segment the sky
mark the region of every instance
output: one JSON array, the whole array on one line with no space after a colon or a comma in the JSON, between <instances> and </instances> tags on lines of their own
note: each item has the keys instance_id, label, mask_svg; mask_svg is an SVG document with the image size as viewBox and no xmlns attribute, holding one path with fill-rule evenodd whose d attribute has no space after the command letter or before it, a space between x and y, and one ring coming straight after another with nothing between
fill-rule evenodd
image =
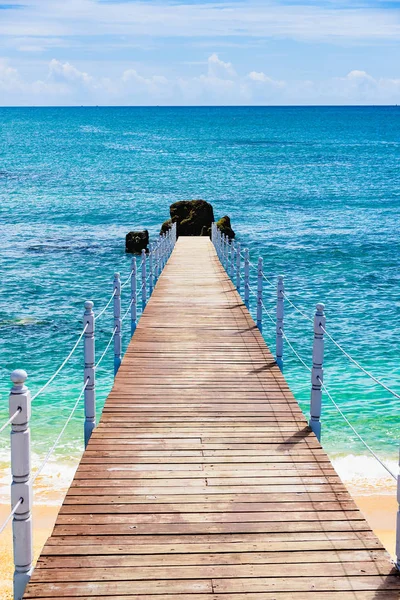
<instances>
[{"instance_id":1,"label":"sky","mask_svg":"<svg viewBox=\"0 0 400 600\"><path fill-rule=\"evenodd\" d=\"M11 0L7 3L0 0L0 106L133 105L225 105L400 104L400 0L90 0Z\"/></svg>"}]
</instances>

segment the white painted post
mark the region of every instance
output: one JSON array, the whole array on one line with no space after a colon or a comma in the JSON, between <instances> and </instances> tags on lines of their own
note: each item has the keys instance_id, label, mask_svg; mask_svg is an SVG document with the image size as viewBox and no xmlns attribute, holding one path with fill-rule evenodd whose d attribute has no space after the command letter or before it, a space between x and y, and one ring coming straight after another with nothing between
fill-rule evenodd
<instances>
[{"instance_id":1,"label":"white painted post","mask_svg":"<svg viewBox=\"0 0 400 600\"><path fill-rule=\"evenodd\" d=\"M263 289L263 260L260 256L258 260L257 293L257 326L261 333L262 331L262 311Z\"/></svg>"},{"instance_id":2,"label":"white painted post","mask_svg":"<svg viewBox=\"0 0 400 600\"><path fill-rule=\"evenodd\" d=\"M277 289L277 295L276 318L276 362L282 372L283 370L283 340L284 318L284 286L283 275L278 276Z\"/></svg>"},{"instance_id":3,"label":"white painted post","mask_svg":"<svg viewBox=\"0 0 400 600\"><path fill-rule=\"evenodd\" d=\"M241 279L240 275L241 267L241 244L238 242L236 245L236 287L239 293L240 293L241 285Z\"/></svg>"},{"instance_id":4,"label":"white painted post","mask_svg":"<svg viewBox=\"0 0 400 600\"><path fill-rule=\"evenodd\" d=\"M159 276L160 276L163 269L164 251L164 237L161 233L160 238L160 244L159 263Z\"/></svg>"},{"instance_id":5,"label":"white painted post","mask_svg":"<svg viewBox=\"0 0 400 600\"><path fill-rule=\"evenodd\" d=\"M214 246L215 246L215 222L212 222L211 227L211 240Z\"/></svg>"},{"instance_id":6,"label":"white painted post","mask_svg":"<svg viewBox=\"0 0 400 600\"><path fill-rule=\"evenodd\" d=\"M316 311L314 319L314 330L313 353L312 361L313 361L311 377L312 387L311 392L310 415L311 416L309 424L319 441L321 437L321 424L320 419L321 415L322 397L323 368L324 348L324 334L321 327L325 328L326 320L324 313L324 304L318 303L316 306Z\"/></svg>"},{"instance_id":7,"label":"white painted post","mask_svg":"<svg viewBox=\"0 0 400 600\"><path fill-rule=\"evenodd\" d=\"M249 262L249 250L246 248L244 251L245 256L244 263L244 299L246 307L249 308L250 284L249 286L249 282L250 267Z\"/></svg>"},{"instance_id":8,"label":"white painted post","mask_svg":"<svg viewBox=\"0 0 400 600\"><path fill-rule=\"evenodd\" d=\"M84 391L84 409L85 413L84 434L85 449L89 441L92 432L96 425L96 408L95 385L95 322L93 310L94 303L90 301L86 301L83 323L87 328L84 335L84 383L88 382Z\"/></svg>"},{"instance_id":9,"label":"white painted post","mask_svg":"<svg viewBox=\"0 0 400 600\"><path fill-rule=\"evenodd\" d=\"M400 571L400 462L399 464L399 470L397 482L397 501L398 507L396 523L396 565L398 570Z\"/></svg>"},{"instance_id":10,"label":"white painted post","mask_svg":"<svg viewBox=\"0 0 400 600\"><path fill-rule=\"evenodd\" d=\"M132 337L136 329L137 323L137 271L136 258L134 257L133 256L132 261L131 292L131 335Z\"/></svg>"},{"instance_id":11,"label":"white painted post","mask_svg":"<svg viewBox=\"0 0 400 600\"><path fill-rule=\"evenodd\" d=\"M119 272L114 274L113 290L115 290L114 301L114 329L116 329L114 337L114 375L116 375L119 369L121 363L122 349L122 335L121 328L122 324L121 317L121 285L120 276Z\"/></svg>"},{"instance_id":12,"label":"white painted post","mask_svg":"<svg viewBox=\"0 0 400 600\"><path fill-rule=\"evenodd\" d=\"M143 248L141 257L142 257L141 265L142 281L142 312L145 308L147 299L146 286L146 252Z\"/></svg>"},{"instance_id":13,"label":"white painted post","mask_svg":"<svg viewBox=\"0 0 400 600\"><path fill-rule=\"evenodd\" d=\"M229 265L229 250L230 248L228 238L225 234L224 238L225 248L225 269L228 273Z\"/></svg>"},{"instance_id":14,"label":"white painted post","mask_svg":"<svg viewBox=\"0 0 400 600\"><path fill-rule=\"evenodd\" d=\"M151 296L153 289L154 268L153 259L153 249L154 245L150 241L149 248L149 297Z\"/></svg>"},{"instance_id":15,"label":"white painted post","mask_svg":"<svg viewBox=\"0 0 400 600\"><path fill-rule=\"evenodd\" d=\"M31 462L30 451L30 435L29 422L31 415L31 397L28 388L24 385L28 374L22 370L15 370L10 374L13 385L9 397L9 411L10 417L19 409L21 410L13 420L11 427L11 469L12 473L11 496L11 505L13 510L18 503L20 503L14 514L12 523L13 537L13 549L15 570L13 579L14 595L14 600L21 600L24 594L25 588L33 572L32 563L33 557L32 522L31 512L32 506Z\"/></svg>"},{"instance_id":16,"label":"white painted post","mask_svg":"<svg viewBox=\"0 0 400 600\"><path fill-rule=\"evenodd\" d=\"M158 271L159 251L159 243L157 240L154 244L154 287L153 285L154 288L158 278Z\"/></svg>"},{"instance_id":17,"label":"white painted post","mask_svg":"<svg viewBox=\"0 0 400 600\"><path fill-rule=\"evenodd\" d=\"M230 277L233 283L234 280L234 276L236 259L236 247L234 242L232 239L231 244L231 252L230 271Z\"/></svg>"}]
</instances>

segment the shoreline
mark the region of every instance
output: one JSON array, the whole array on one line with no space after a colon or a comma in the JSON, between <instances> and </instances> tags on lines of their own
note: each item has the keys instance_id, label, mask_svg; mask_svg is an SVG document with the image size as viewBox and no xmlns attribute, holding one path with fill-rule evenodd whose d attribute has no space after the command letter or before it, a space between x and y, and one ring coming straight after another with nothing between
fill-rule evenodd
<instances>
[{"instance_id":1,"label":"shoreline","mask_svg":"<svg viewBox=\"0 0 400 600\"><path fill-rule=\"evenodd\" d=\"M371 493L370 489L350 488L354 487L347 483L347 487L354 500L375 533L389 553L393 558L395 551L395 538L397 505L396 492L388 489L385 493ZM62 501L60 497L57 502L50 504L37 504L32 510L34 529L34 560L35 563L47 539L51 534ZM2 559L0 563L0 600L12 600L12 581L13 569L12 546L12 528L10 522L0 540L0 555ZM0 504L0 523L4 520L9 512L9 505Z\"/></svg>"}]
</instances>

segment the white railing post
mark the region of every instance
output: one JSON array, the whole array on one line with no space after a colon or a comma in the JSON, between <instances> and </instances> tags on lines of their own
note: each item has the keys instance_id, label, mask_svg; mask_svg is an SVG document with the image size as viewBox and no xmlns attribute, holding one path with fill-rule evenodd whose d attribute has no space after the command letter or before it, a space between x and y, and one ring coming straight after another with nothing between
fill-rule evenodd
<instances>
[{"instance_id":1,"label":"white railing post","mask_svg":"<svg viewBox=\"0 0 400 600\"><path fill-rule=\"evenodd\" d=\"M312 364L311 383L312 383L310 409L310 421L309 425L320 442L321 437L321 424L320 419L321 415L322 397L323 368L324 348L324 333L322 328L325 328L326 320L324 313L324 304L319 303L316 307L316 311L314 319L314 334Z\"/></svg>"},{"instance_id":2,"label":"white railing post","mask_svg":"<svg viewBox=\"0 0 400 600\"><path fill-rule=\"evenodd\" d=\"M277 295L276 318L276 362L282 372L283 370L283 340L284 318L284 284L283 275L278 276L277 289Z\"/></svg>"},{"instance_id":3,"label":"white railing post","mask_svg":"<svg viewBox=\"0 0 400 600\"><path fill-rule=\"evenodd\" d=\"M236 249L236 287L239 293L240 293L241 285L241 278L240 274L241 268L241 244L237 242Z\"/></svg>"},{"instance_id":4,"label":"white railing post","mask_svg":"<svg viewBox=\"0 0 400 600\"><path fill-rule=\"evenodd\" d=\"M114 329L116 330L114 336L114 375L116 375L119 369L121 363L122 349L122 341L121 339L122 335L121 328L122 324L121 317L121 287L120 274L118 273L114 273L113 291L115 291L114 300Z\"/></svg>"},{"instance_id":5,"label":"white railing post","mask_svg":"<svg viewBox=\"0 0 400 600\"><path fill-rule=\"evenodd\" d=\"M96 425L96 411L95 388L95 322L93 310L94 303L90 301L86 301L83 322L84 326L87 326L84 336L84 383L87 384L84 393L84 410L85 414L84 433L84 437L85 449L89 441L92 432Z\"/></svg>"},{"instance_id":6,"label":"white railing post","mask_svg":"<svg viewBox=\"0 0 400 600\"><path fill-rule=\"evenodd\" d=\"M157 265L157 279L159 278L161 271L161 263L162 249L162 245L161 247L162 240L161 235L158 240L158 244Z\"/></svg>"},{"instance_id":7,"label":"white railing post","mask_svg":"<svg viewBox=\"0 0 400 600\"><path fill-rule=\"evenodd\" d=\"M250 269L249 258L249 250L246 248L244 251L245 256L244 263L244 299L246 307L249 308L250 287L249 282Z\"/></svg>"},{"instance_id":8,"label":"white railing post","mask_svg":"<svg viewBox=\"0 0 400 600\"><path fill-rule=\"evenodd\" d=\"M257 286L257 326L261 333L262 331L262 312L263 290L263 261L262 257L259 257L258 262Z\"/></svg>"},{"instance_id":9,"label":"white railing post","mask_svg":"<svg viewBox=\"0 0 400 600\"><path fill-rule=\"evenodd\" d=\"M397 482L397 500L398 508L396 522L396 547L395 551L396 555L396 565L398 570L400 571L400 462L399 465L399 470Z\"/></svg>"},{"instance_id":10,"label":"white railing post","mask_svg":"<svg viewBox=\"0 0 400 600\"><path fill-rule=\"evenodd\" d=\"M236 246L233 240L231 242L231 252L230 271L230 277L232 281L233 283L234 281L234 277L236 258Z\"/></svg>"},{"instance_id":11,"label":"white railing post","mask_svg":"<svg viewBox=\"0 0 400 600\"><path fill-rule=\"evenodd\" d=\"M224 236L224 266L226 271L228 271L229 255L229 247L228 238L225 234Z\"/></svg>"},{"instance_id":12,"label":"white railing post","mask_svg":"<svg viewBox=\"0 0 400 600\"><path fill-rule=\"evenodd\" d=\"M11 505L13 509L18 505L13 517L12 525L13 535L13 550L15 570L13 580L14 600L21 600L24 594L25 588L33 572L32 563L33 557L32 522L31 512L32 506L32 487L31 476L30 435L29 422L31 415L31 397L28 388L24 385L28 374L22 370L15 370L10 374L13 385L9 397L9 409L10 417L19 409L21 410L12 421L11 430L11 470L12 474L11 495Z\"/></svg>"},{"instance_id":13,"label":"white railing post","mask_svg":"<svg viewBox=\"0 0 400 600\"><path fill-rule=\"evenodd\" d=\"M211 240L215 247L215 222L212 222L211 227Z\"/></svg>"},{"instance_id":14,"label":"white railing post","mask_svg":"<svg viewBox=\"0 0 400 600\"><path fill-rule=\"evenodd\" d=\"M160 235L159 256L159 277L161 274L163 269L164 249L164 238L163 234Z\"/></svg>"},{"instance_id":15,"label":"white railing post","mask_svg":"<svg viewBox=\"0 0 400 600\"><path fill-rule=\"evenodd\" d=\"M154 244L150 242L149 247L149 297L151 296L153 289L154 266L153 254L153 250Z\"/></svg>"},{"instance_id":16,"label":"white railing post","mask_svg":"<svg viewBox=\"0 0 400 600\"><path fill-rule=\"evenodd\" d=\"M137 272L136 257L132 257L132 264L131 269L132 273L131 278L131 335L132 337L136 329L137 323Z\"/></svg>"},{"instance_id":17,"label":"white railing post","mask_svg":"<svg viewBox=\"0 0 400 600\"><path fill-rule=\"evenodd\" d=\"M141 256L142 260L141 263L142 285L141 292L142 290L142 311L145 309L147 297L146 288L146 252L143 248Z\"/></svg>"},{"instance_id":18,"label":"white railing post","mask_svg":"<svg viewBox=\"0 0 400 600\"><path fill-rule=\"evenodd\" d=\"M153 288L154 288L157 282L158 276L158 270L159 250L159 242L157 241L155 242L154 243L154 281Z\"/></svg>"}]
</instances>

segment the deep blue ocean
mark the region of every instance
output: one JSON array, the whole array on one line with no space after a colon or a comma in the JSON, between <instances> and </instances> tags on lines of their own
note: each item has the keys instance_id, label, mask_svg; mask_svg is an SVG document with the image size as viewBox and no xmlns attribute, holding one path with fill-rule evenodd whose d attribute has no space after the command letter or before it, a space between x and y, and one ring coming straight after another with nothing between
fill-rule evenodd
<instances>
[{"instance_id":1,"label":"deep blue ocean","mask_svg":"<svg viewBox=\"0 0 400 600\"><path fill-rule=\"evenodd\" d=\"M242 247L249 247L252 262L263 256L266 275L275 281L278 274L284 274L287 294L311 317L319 300L326 304L327 328L353 356L393 389L400 391L400 238L400 107L192 108L0 108L0 232L1 236L0 345L0 424L7 419L9 372L18 366L28 371L30 391L34 394L61 363L80 332L84 300L92 299L99 310L111 295L114 270L128 276L130 259L124 252L125 233L136 228L148 228L153 239L169 213L169 205L176 200L202 198L212 203L216 218L228 214ZM399 401L364 376L327 340L325 359L325 383L354 426L381 457L395 467L400 435ZM33 405L32 432L35 466L61 429L83 383L81 347L68 367ZM357 440L325 396L323 408L323 444L348 476L382 479L385 474ZM81 407L68 428L52 463L43 474L56 487L77 461L83 446L83 423ZM307 364L311 364L312 325L286 305L285 332ZM309 406L310 376L286 346L284 373L305 413ZM112 383L113 356L110 351L97 374L99 412ZM97 325L98 355L104 348L113 327L110 311ZM9 437L0 435L0 465L8 465ZM264 336L274 352L274 328L266 319ZM266 286L266 301L274 311L275 290ZM3 482L9 481L5 467ZM130 339L126 328L124 344Z\"/></svg>"}]
</instances>

